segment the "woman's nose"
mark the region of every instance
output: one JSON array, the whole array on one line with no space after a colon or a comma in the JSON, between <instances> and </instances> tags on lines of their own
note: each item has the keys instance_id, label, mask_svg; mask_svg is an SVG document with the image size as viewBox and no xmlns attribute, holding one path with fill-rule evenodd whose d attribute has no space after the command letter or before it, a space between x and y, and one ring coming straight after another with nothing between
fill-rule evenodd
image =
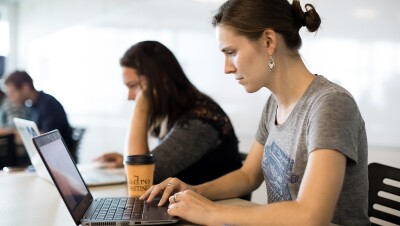
<instances>
[{"instance_id":1,"label":"woman's nose","mask_svg":"<svg viewBox=\"0 0 400 226\"><path fill-rule=\"evenodd\" d=\"M225 62L224 71L225 74L232 74L236 72L236 70L235 66L234 66L229 58L225 58Z\"/></svg>"},{"instance_id":2,"label":"woman's nose","mask_svg":"<svg viewBox=\"0 0 400 226\"><path fill-rule=\"evenodd\" d=\"M128 94L128 100L135 100L136 97L138 92L136 91L138 90L129 89Z\"/></svg>"}]
</instances>

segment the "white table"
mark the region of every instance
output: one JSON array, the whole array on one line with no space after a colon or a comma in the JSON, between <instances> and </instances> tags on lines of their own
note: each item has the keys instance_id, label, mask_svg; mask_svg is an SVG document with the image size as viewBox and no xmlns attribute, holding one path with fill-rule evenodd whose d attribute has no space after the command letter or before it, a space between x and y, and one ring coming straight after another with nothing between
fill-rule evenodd
<instances>
[{"instance_id":1,"label":"white table","mask_svg":"<svg viewBox=\"0 0 400 226\"><path fill-rule=\"evenodd\" d=\"M40 226L44 225L49 226L70 226L75 224L62 200L55 186L36 176L36 174L23 172L15 173L5 173L0 170L0 226L25 226L25 225ZM94 197L98 197L102 196L113 197L127 196L127 192L126 185L111 185L113 186L91 187L90 190ZM257 205L241 199L231 199L219 202L223 204L248 205ZM190 223L182 222L177 225L191 225Z\"/></svg>"}]
</instances>

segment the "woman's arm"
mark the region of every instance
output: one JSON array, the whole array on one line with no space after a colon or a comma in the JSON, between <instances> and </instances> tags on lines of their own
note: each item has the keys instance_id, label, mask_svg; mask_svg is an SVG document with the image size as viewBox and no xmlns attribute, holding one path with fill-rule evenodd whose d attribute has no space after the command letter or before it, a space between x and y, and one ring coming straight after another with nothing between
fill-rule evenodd
<instances>
[{"instance_id":1,"label":"woman's arm","mask_svg":"<svg viewBox=\"0 0 400 226\"><path fill-rule=\"evenodd\" d=\"M117 152L108 152L110 153L106 153L94 159L94 161L99 163L99 167L116 168L121 168L124 166L123 163L123 155Z\"/></svg>"},{"instance_id":2,"label":"woman's arm","mask_svg":"<svg viewBox=\"0 0 400 226\"><path fill-rule=\"evenodd\" d=\"M315 151L310 154L309 159L296 201L283 202L254 207L239 207L218 205L191 191L187 191L179 194L176 198L176 204L172 196L170 199L171 204L168 212L171 215L181 217L194 223L212 225L303 225L314 226L328 225L331 221L344 179L346 162L346 157L338 151L324 149Z\"/></svg>"},{"instance_id":3,"label":"woman's arm","mask_svg":"<svg viewBox=\"0 0 400 226\"><path fill-rule=\"evenodd\" d=\"M158 182L162 181L169 177L176 175L199 161L209 152L214 150L221 141L217 130L210 124L197 119L190 119L184 124L176 123L157 147L152 150L156 163L155 170L154 180ZM230 156L226 156L226 158L230 158Z\"/></svg>"},{"instance_id":4,"label":"woman's arm","mask_svg":"<svg viewBox=\"0 0 400 226\"><path fill-rule=\"evenodd\" d=\"M149 153L148 140L148 131L149 109L149 103L147 97L143 91L137 95L136 100L136 104L134 110L133 115L129 129L128 138L128 146L126 152L127 155L141 155Z\"/></svg>"},{"instance_id":5,"label":"woman's arm","mask_svg":"<svg viewBox=\"0 0 400 226\"><path fill-rule=\"evenodd\" d=\"M194 187L195 191L204 196L212 200L224 199L229 198L237 197L248 194L259 187L263 180L263 175L261 169L261 162L263 154L263 145L259 144L259 143L255 141L242 167L241 168L215 180Z\"/></svg>"},{"instance_id":6,"label":"woman's arm","mask_svg":"<svg viewBox=\"0 0 400 226\"><path fill-rule=\"evenodd\" d=\"M159 205L163 205L171 195L177 192L188 190L188 189L193 190L201 194L210 199L216 200L217 199L222 199L236 197L247 194L257 188L262 183L263 179L261 168L261 161L263 153L263 146L257 142L255 142L243 166L239 169L210 182L196 186L191 186L183 182L176 178L168 178L161 183L150 188L141 198L146 199L150 202L158 195L162 193L162 198L160 201Z\"/></svg>"},{"instance_id":7,"label":"woman's arm","mask_svg":"<svg viewBox=\"0 0 400 226\"><path fill-rule=\"evenodd\" d=\"M127 150L125 150L125 155L143 155L149 153L148 140L148 126L149 108L149 104L145 94L141 91L136 97L136 102L132 117L129 128L128 135ZM106 153L93 160L100 162L105 166L111 168L123 167L123 155L114 151L115 152Z\"/></svg>"}]
</instances>

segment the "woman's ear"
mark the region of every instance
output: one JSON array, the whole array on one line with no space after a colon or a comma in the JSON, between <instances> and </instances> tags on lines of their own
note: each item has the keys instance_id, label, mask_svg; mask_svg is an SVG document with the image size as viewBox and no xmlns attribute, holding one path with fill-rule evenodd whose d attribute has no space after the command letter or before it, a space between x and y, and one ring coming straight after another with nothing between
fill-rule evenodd
<instances>
[{"instance_id":1,"label":"woman's ear","mask_svg":"<svg viewBox=\"0 0 400 226\"><path fill-rule=\"evenodd\" d=\"M139 76L139 78L140 86L142 90L146 90L148 86L147 77L142 75L143 76Z\"/></svg>"},{"instance_id":2,"label":"woman's ear","mask_svg":"<svg viewBox=\"0 0 400 226\"><path fill-rule=\"evenodd\" d=\"M262 41L263 47L265 47L266 52L267 50L268 55L272 56L274 53L276 49L277 43L277 35L275 31L269 28L267 29L265 29L262 36Z\"/></svg>"}]
</instances>

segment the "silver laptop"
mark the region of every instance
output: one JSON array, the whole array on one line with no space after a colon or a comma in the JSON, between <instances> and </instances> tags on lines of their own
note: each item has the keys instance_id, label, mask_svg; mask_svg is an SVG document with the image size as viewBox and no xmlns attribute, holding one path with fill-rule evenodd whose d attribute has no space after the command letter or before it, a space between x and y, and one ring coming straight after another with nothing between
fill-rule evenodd
<instances>
[{"instance_id":1,"label":"silver laptop","mask_svg":"<svg viewBox=\"0 0 400 226\"><path fill-rule=\"evenodd\" d=\"M123 226L132 225L154 225L174 223L179 219L167 215L167 206L158 207L156 202L149 204L140 200L136 197L122 197L96 198L94 199L83 180L79 171L72 159L58 130L55 130L33 138L32 139L34 144L44 163L54 182L76 225L119 225Z\"/></svg>"},{"instance_id":2,"label":"silver laptop","mask_svg":"<svg viewBox=\"0 0 400 226\"><path fill-rule=\"evenodd\" d=\"M34 137L40 134L37 126L35 122L18 118L14 118L14 122L17 129L19 133L25 148L33 166L38 176L52 183L52 180L44 165L42 160L39 155L32 141L32 137ZM79 167L86 184L89 186L96 186L116 184L126 183L126 178L123 169L109 169L99 168L90 164L86 165L85 164L77 166Z\"/></svg>"},{"instance_id":3,"label":"silver laptop","mask_svg":"<svg viewBox=\"0 0 400 226\"><path fill-rule=\"evenodd\" d=\"M14 118L14 122L20 136L22 140L24 146L32 164L38 176L52 183L52 182L51 178L44 165L32 141L32 137L38 136L40 133L38 129L36 124L34 122L18 118Z\"/></svg>"}]
</instances>

